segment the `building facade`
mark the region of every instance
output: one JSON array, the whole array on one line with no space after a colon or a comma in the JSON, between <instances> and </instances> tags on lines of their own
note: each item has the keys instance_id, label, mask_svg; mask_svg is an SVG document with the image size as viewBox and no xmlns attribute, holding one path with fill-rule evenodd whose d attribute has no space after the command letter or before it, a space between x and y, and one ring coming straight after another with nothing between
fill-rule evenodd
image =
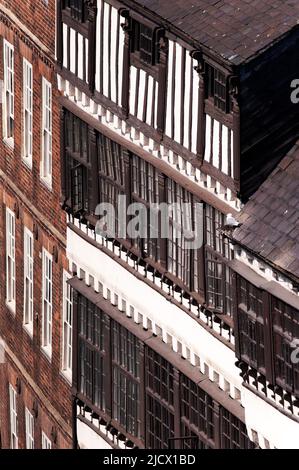
<instances>
[{"instance_id":1,"label":"building facade","mask_svg":"<svg viewBox=\"0 0 299 470\"><path fill-rule=\"evenodd\" d=\"M67 316L69 311L63 301L64 278L67 274L65 215L60 205L60 129L57 84L55 69L55 23L56 7L54 1L4 1L0 1L0 75L2 83L1 110L0 168L1 260L0 357L0 428L2 448L72 448L72 419L69 351L65 346L68 342Z\"/></svg>"},{"instance_id":2,"label":"building facade","mask_svg":"<svg viewBox=\"0 0 299 470\"><path fill-rule=\"evenodd\" d=\"M286 18L283 3L253 7L235 9L233 2L212 6L205 2L164 2L123 0L65 1L57 2L57 79L60 92L62 143L61 152L63 205L68 215L67 250L73 295L73 395L75 440L80 448L263 448L298 447L298 365L293 363L287 380L292 341L299 336L295 326L285 346L273 353L274 324L269 325L269 315L292 318L295 325L298 312L298 276L291 290L278 274L271 282L267 277L257 283L255 270L246 262L233 230L246 212L250 198L294 145L298 135L298 109L290 101L290 84L297 74L296 47L299 34L291 14ZM121 231L121 221L130 222L139 202L149 215L151 204L177 204L177 210L169 215L169 238L152 237L150 222L140 238ZM115 209L116 226L112 236L107 218L98 229L98 203L111 203ZM190 251L183 237L175 237L176 231L193 230L200 225L204 243ZM125 207L118 206L119 196L125 196ZM199 215L195 209L199 202L203 211ZM264 15L269 19L269 24L258 19ZM183 210L183 202L189 207L186 215Z\"/></svg>"},{"instance_id":3,"label":"building facade","mask_svg":"<svg viewBox=\"0 0 299 470\"><path fill-rule=\"evenodd\" d=\"M63 0L34 2L29 0L11 8L10 2L1 1L0 76L3 80L2 127L0 175L2 269L0 331L0 422L2 447L84 448L211 449L299 448L299 408L298 323L299 305L298 194L298 107L290 100L292 82L297 78L298 5L292 13L283 1L236 7L234 0L212 5L208 1L100 0ZM111 217L98 204L109 204L115 209ZM156 207L172 207L166 213Z\"/></svg>"}]
</instances>

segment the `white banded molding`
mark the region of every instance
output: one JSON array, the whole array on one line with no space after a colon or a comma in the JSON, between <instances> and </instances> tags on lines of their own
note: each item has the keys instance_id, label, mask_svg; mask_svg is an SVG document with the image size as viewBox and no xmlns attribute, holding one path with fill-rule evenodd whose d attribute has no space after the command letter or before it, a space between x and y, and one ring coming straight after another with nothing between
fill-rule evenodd
<instances>
[{"instance_id":1,"label":"white banded molding","mask_svg":"<svg viewBox=\"0 0 299 470\"><path fill-rule=\"evenodd\" d=\"M97 14L96 29L96 63L95 86L96 91L103 95L121 107L123 63L124 41L124 33L121 24L121 19L118 10L108 3L102 0L97 0L97 6L98 10Z\"/></svg>"},{"instance_id":2,"label":"white banded molding","mask_svg":"<svg viewBox=\"0 0 299 470\"><path fill-rule=\"evenodd\" d=\"M83 37L83 35L76 31L72 28L65 24L63 24L63 53L62 64L64 68L68 70L75 75L84 82L88 82L88 49L89 43L87 38Z\"/></svg>"},{"instance_id":3,"label":"white banded molding","mask_svg":"<svg viewBox=\"0 0 299 470\"><path fill-rule=\"evenodd\" d=\"M162 160L181 174L207 191L214 194L219 200L226 203L228 207L237 211L241 211L241 202L233 192L229 188L201 170L197 168L180 155L175 153L163 144L156 142L152 139L147 137L141 132L128 124L126 121L121 119L111 111L106 109L92 100L84 93L58 74L58 88L63 94L67 98L74 103L82 110L98 120L105 126L129 141L149 152L153 156Z\"/></svg>"},{"instance_id":4,"label":"white banded molding","mask_svg":"<svg viewBox=\"0 0 299 470\"><path fill-rule=\"evenodd\" d=\"M198 64L196 60L191 57L189 51L177 43L169 40L168 65L167 93L166 122L165 132L167 136L183 146L195 154L197 153L198 129L199 87L199 75L194 69Z\"/></svg>"}]
</instances>

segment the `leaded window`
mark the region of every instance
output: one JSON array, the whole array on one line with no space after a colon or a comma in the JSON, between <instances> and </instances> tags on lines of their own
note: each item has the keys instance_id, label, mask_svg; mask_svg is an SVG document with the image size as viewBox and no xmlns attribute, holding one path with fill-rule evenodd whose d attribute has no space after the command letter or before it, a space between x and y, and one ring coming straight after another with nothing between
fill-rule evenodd
<instances>
[{"instance_id":1,"label":"leaded window","mask_svg":"<svg viewBox=\"0 0 299 470\"><path fill-rule=\"evenodd\" d=\"M256 447L254 443L249 440L245 424L227 410L222 408L220 413L221 417L221 424L220 422L221 430L221 448L226 449L253 449Z\"/></svg>"},{"instance_id":2,"label":"leaded window","mask_svg":"<svg viewBox=\"0 0 299 470\"><path fill-rule=\"evenodd\" d=\"M140 386L139 381L140 373L139 369L140 345L138 339L118 323L113 320L112 324L113 378L113 418L120 423L123 428L133 436L139 437L140 431L140 415L139 411L140 397Z\"/></svg>"},{"instance_id":3,"label":"leaded window","mask_svg":"<svg viewBox=\"0 0 299 470\"><path fill-rule=\"evenodd\" d=\"M88 125L69 112L66 112L65 125L65 161L66 175L65 182L66 188L65 188L68 201L74 213L82 213L88 210L89 205L88 200L89 193L88 184L89 158L88 145Z\"/></svg>"},{"instance_id":4,"label":"leaded window","mask_svg":"<svg viewBox=\"0 0 299 470\"><path fill-rule=\"evenodd\" d=\"M208 439L213 440L214 438L213 401L211 397L186 376L182 375L181 380L182 419L182 435L185 436L193 435L197 436L202 444L206 444Z\"/></svg>"},{"instance_id":5,"label":"leaded window","mask_svg":"<svg viewBox=\"0 0 299 470\"><path fill-rule=\"evenodd\" d=\"M155 49L155 34L153 29L148 26L133 20L132 25L132 31L133 29L132 38L133 36L132 45L132 52L139 52L140 60L144 63L148 65L154 65L158 58Z\"/></svg>"},{"instance_id":6,"label":"leaded window","mask_svg":"<svg viewBox=\"0 0 299 470\"><path fill-rule=\"evenodd\" d=\"M281 301L273 297L272 302L273 334L274 332L274 363L276 379L278 384L286 388L290 391L299 391L299 365L292 360L292 354L297 344L293 343L294 341L299 339L299 311Z\"/></svg>"},{"instance_id":7,"label":"leaded window","mask_svg":"<svg viewBox=\"0 0 299 470\"><path fill-rule=\"evenodd\" d=\"M63 3L63 8L65 9L69 9L72 17L76 20L82 22L86 21L87 19L87 8L86 1L84 0L64 0Z\"/></svg>"},{"instance_id":8,"label":"leaded window","mask_svg":"<svg viewBox=\"0 0 299 470\"><path fill-rule=\"evenodd\" d=\"M160 252L159 223L159 217L158 213L155 209L155 205L159 203L159 193L158 172L153 166L135 155L132 155L132 195L134 202L143 204L146 208L146 215L147 219L145 222L147 226L145 233L142 233L142 237L138 238L134 241L135 246L139 248L144 254L144 256L149 257L156 261L160 261Z\"/></svg>"},{"instance_id":9,"label":"leaded window","mask_svg":"<svg viewBox=\"0 0 299 470\"><path fill-rule=\"evenodd\" d=\"M232 315L232 305L233 301L232 296L232 283L231 270L226 264L222 257L220 257L209 251L206 251L206 288L208 305L221 313L225 313L228 317Z\"/></svg>"},{"instance_id":10,"label":"leaded window","mask_svg":"<svg viewBox=\"0 0 299 470\"><path fill-rule=\"evenodd\" d=\"M169 445L169 439L174 437L174 411L173 407L174 401L174 370L172 365L162 357L151 349L146 347L146 389L147 441L147 447L155 449L167 449Z\"/></svg>"},{"instance_id":11,"label":"leaded window","mask_svg":"<svg viewBox=\"0 0 299 470\"><path fill-rule=\"evenodd\" d=\"M168 271L183 281L186 285L190 286L190 277L191 251L188 247L187 242L188 236L187 234L192 232L192 201L191 194L172 180L168 179L167 184L168 204L173 205L170 209L170 220L168 244L168 252L167 267Z\"/></svg>"},{"instance_id":12,"label":"leaded window","mask_svg":"<svg viewBox=\"0 0 299 470\"><path fill-rule=\"evenodd\" d=\"M215 107L216 107L225 112L230 112L230 103L228 95L227 78L224 73L210 65L211 64L205 63L206 85L206 98L213 98Z\"/></svg>"},{"instance_id":13,"label":"leaded window","mask_svg":"<svg viewBox=\"0 0 299 470\"><path fill-rule=\"evenodd\" d=\"M103 410L105 409L105 401L104 382L105 378L104 365L105 356L104 341L104 332L106 316L101 310L82 295L78 295L77 303L78 309L79 339L79 388L80 392L89 399L91 403Z\"/></svg>"},{"instance_id":14,"label":"leaded window","mask_svg":"<svg viewBox=\"0 0 299 470\"><path fill-rule=\"evenodd\" d=\"M125 195L125 187L124 160L126 152L124 148L110 139L99 133L98 136L98 160L99 176L98 180L99 190L99 203L108 203L112 205L115 211L115 220L108 220L108 231L114 233L116 238L118 237L120 232L119 203L119 198ZM125 204L129 204L127 200Z\"/></svg>"},{"instance_id":15,"label":"leaded window","mask_svg":"<svg viewBox=\"0 0 299 470\"><path fill-rule=\"evenodd\" d=\"M263 310L263 298L262 291L241 277L238 280L238 315L237 313L240 342L240 351L242 359L256 369L264 369L265 365L264 327Z\"/></svg>"}]
</instances>

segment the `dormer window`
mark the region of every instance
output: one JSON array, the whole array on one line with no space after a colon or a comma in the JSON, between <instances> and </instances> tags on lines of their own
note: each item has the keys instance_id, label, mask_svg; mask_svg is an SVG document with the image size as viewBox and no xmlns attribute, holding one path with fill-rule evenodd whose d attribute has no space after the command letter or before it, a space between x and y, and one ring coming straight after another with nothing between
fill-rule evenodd
<instances>
[{"instance_id":1,"label":"dormer window","mask_svg":"<svg viewBox=\"0 0 299 470\"><path fill-rule=\"evenodd\" d=\"M206 98L214 98L214 105L221 110L225 112L230 112L228 95L227 78L224 73L218 70L209 64L205 63L206 85Z\"/></svg>"},{"instance_id":2,"label":"dormer window","mask_svg":"<svg viewBox=\"0 0 299 470\"><path fill-rule=\"evenodd\" d=\"M77 21L84 23L87 19L87 8L86 1L84 0L64 0L63 4L63 8L65 9L69 9L72 17L74 19Z\"/></svg>"}]
</instances>

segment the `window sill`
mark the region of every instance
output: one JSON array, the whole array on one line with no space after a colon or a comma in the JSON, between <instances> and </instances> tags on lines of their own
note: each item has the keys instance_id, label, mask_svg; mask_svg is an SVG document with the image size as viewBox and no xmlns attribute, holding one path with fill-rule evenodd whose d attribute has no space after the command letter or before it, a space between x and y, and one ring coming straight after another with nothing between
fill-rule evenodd
<instances>
[{"instance_id":1,"label":"window sill","mask_svg":"<svg viewBox=\"0 0 299 470\"><path fill-rule=\"evenodd\" d=\"M47 189L51 192L52 192L52 180L51 178L47 178L42 176L40 176L40 180L41 182L45 187Z\"/></svg>"},{"instance_id":2,"label":"window sill","mask_svg":"<svg viewBox=\"0 0 299 470\"><path fill-rule=\"evenodd\" d=\"M22 159L23 164L30 170L32 170L32 157L29 157L23 156Z\"/></svg>"},{"instance_id":3,"label":"window sill","mask_svg":"<svg viewBox=\"0 0 299 470\"><path fill-rule=\"evenodd\" d=\"M33 324L24 324L23 322L23 327L24 329L31 339L33 339Z\"/></svg>"},{"instance_id":4,"label":"window sill","mask_svg":"<svg viewBox=\"0 0 299 470\"><path fill-rule=\"evenodd\" d=\"M72 385L72 372L70 371L65 370L61 370L60 373L61 375L70 386Z\"/></svg>"},{"instance_id":5,"label":"window sill","mask_svg":"<svg viewBox=\"0 0 299 470\"><path fill-rule=\"evenodd\" d=\"M6 299L5 304L6 306L10 312L14 317L16 314L16 305L15 301L7 301Z\"/></svg>"},{"instance_id":6,"label":"window sill","mask_svg":"<svg viewBox=\"0 0 299 470\"><path fill-rule=\"evenodd\" d=\"M13 137L9 138L4 137L3 140L4 144L12 150L14 150L14 139Z\"/></svg>"},{"instance_id":7,"label":"window sill","mask_svg":"<svg viewBox=\"0 0 299 470\"><path fill-rule=\"evenodd\" d=\"M48 360L50 362L51 362L52 352L52 348L50 346L44 347L46 346L41 346L41 349L43 353Z\"/></svg>"}]
</instances>

